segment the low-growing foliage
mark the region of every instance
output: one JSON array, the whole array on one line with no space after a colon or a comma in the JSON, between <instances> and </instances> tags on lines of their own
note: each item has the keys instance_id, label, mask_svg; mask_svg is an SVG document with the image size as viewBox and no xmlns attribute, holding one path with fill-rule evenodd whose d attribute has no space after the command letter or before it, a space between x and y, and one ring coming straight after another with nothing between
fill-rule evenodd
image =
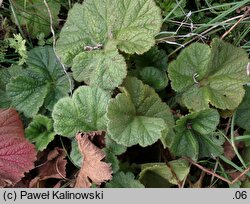
<instances>
[{"instance_id":1,"label":"low-growing foliage","mask_svg":"<svg viewBox=\"0 0 250 204\"><path fill-rule=\"evenodd\" d=\"M12 20L20 34L2 39L9 45L0 50L6 50L1 59L0 85L0 186L18 186L22 177L27 180L26 187L96 187L121 188L214 186L222 187L236 185L244 187L249 186L250 173L243 171L249 169L250 123L249 55L245 34L242 38L226 36L232 31L224 33L219 30L217 35L205 39L204 26L201 19L205 15L202 1L196 1L197 12L188 11L195 5L188 0L180 2L155 0L86 0L81 3L68 4L63 1L28 1L18 0L2 5L12 11L6 19ZM245 4L228 3L229 11L217 5L215 1L206 1L212 3L214 11L205 20L212 26L213 20L223 18ZM235 170L244 173L245 177L236 183L231 181ZM213 176L200 174L191 164L195 165L203 170L206 168ZM19 54L11 58L8 54L15 51ZM32 169L30 175L24 178L24 173ZM221 180L214 183L214 176ZM35 160L38 168L33 169ZM244 26L244 33L250 33ZM246 19L241 19L243 27ZM201 24L193 24L194 19ZM232 152L230 159L227 152ZM172 48L181 44L178 49ZM63 12L68 10L67 16ZM176 28L175 32L169 31Z\"/></svg>"}]
</instances>

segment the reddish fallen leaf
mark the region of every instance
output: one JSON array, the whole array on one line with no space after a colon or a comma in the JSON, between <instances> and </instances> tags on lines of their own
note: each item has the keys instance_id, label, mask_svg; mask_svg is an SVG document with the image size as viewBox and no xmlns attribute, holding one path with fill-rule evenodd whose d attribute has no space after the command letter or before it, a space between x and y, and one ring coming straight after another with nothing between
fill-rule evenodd
<instances>
[{"instance_id":1,"label":"reddish fallen leaf","mask_svg":"<svg viewBox=\"0 0 250 204\"><path fill-rule=\"evenodd\" d=\"M38 176L35 177L30 183L30 187L37 187L42 185L38 184L42 181L52 178L58 179L62 179L66 177L66 168L67 160L65 159L66 155L65 151L63 149L59 148L55 148L54 150L49 152L46 156L47 158L45 162L39 167L38 168Z\"/></svg>"},{"instance_id":2,"label":"reddish fallen leaf","mask_svg":"<svg viewBox=\"0 0 250 204\"><path fill-rule=\"evenodd\" d=\"M30 178L31 174L27 175L24 176L26 177L24 177L18 182L12 187L14 188L29 188L29 184L31 179Z\"/></svg>"},{"instance_id":3,"label":"reddish fallen leaf","mask_svg":"<svg viewBox=\"0 0 250 204\"><path fill-rule=\"evenodd\" d=\"M75 185L76 188L87 188L91 187L92 183L90 182L96 183L94 184L99 185L103 182L105 182L112 179L112 173L111 164L106 163L102 161L101 160L105 157L105 153L99 148L94 145L89 139L89 134L85 134L79 133L76 137L78 143L78 147L83 157L83 164L78 174Z\"/></svg>"},{"instance_id":4,"label":"reddish fallen leaf","mask_svg":"<svg viewBox=\"0 0 250 204\"><path fill-rule=\"evenodd\" d=\"M0 188L3 188L7 186L7 183L4 181L0 180Z\"/></svg>"},{"instance_id":5,"label":"reddish fallen leaf","mask_svg":"<svg viewBox=\"0 0 250 204\"><path fill-rule=\"evenodd\" d=\"M24 130L22 122L19 117L17 112L13 109L0 109L0 135L7 137L23 137L24 139Z\"/></svg>"},{"instance_id":6,"label":"reddish fallen leaf","mask_svg":"<svg viewBox=\"0 0 250 204\"><path fill-rule=\"evenodd\" d=\"M19 117L17 112L13 109L0 109L0 169L0 185L13 185L20 181L24 174L30 170L34 167L34 162L36 159L36 153L35 146L27 141L24 137L24 132L22 123Z\"/></svg>"}]
</instances>

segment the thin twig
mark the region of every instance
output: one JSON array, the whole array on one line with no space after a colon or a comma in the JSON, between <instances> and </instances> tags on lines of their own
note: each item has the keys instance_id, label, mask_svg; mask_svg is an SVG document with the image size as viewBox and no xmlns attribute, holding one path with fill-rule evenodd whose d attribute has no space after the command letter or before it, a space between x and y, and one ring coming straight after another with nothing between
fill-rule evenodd
<instances>
[{"instance_id":1,"label":"thin twig","mask_svg":"<svg viewBox=\"0 0 250 204\"><path fill-rule=\"evenodd\" d=\"M59 175L65 180L70 180L68 179L62 175L63 174L59 171L58 166L58 160L60 159L57 159L56 162L56 170Z\"/></svg>"},{"instance_id":2,"label":"thin twig","mask_svg":"<svg viewBox=\"0 0 250 204\"><path fill-rule=\"evenodd\" d=\"M250 7L247 7L247 9L239 20L227 31L222 35L221 39L223 39L237 26L244 18L245 17L248 15L249 15L250 11Z\"/></svg>"},{"instance_id":3,"label":"thin twig","mask_svg":"<svg viewBox=\"0 0 250 204\"><path fill-rule=\"evenodd\" d=\"M174 178L176 179L178 187L181 188L182 188L182 182L181 182L176 174L169 163L164 153L162 151L161 153L162 157L164 161L164 162L170 170Z\"/></svg>"},{"instance_id":4,"label":"thin twig","mask_svg":"<svg viewBox=\"0 0 250 204\"><path fill-rule=\"evenodd\" d=\"M70 90L69 91L70 95L72 96L73 93L71 92L73 91L71 78L70 77L67 71L65 66L61 61L59 57L56 53L55 47L56 45L56 39L55 32L53 26L53 19L50 9L46 0L43 0L48 12L50 20L50 28L53 38L53 42L52 47L53 45L53 50L57 59L57 60L61 65L65 74L66 74L67 78L68 78Z\"/></svg>"},{"instance_id":5,"label":"thin twig","mask_svg":"<svg viewBox=\"0 0 250 204\"><path fill-rule=\"evenodd\" d=\"M184 188L188 175L187 174L182 182L181 187L179 188Z\"/></svg>"},{"instance_id":6,"label":"thin twig","mask_svg":"<svg viewBox=\"0 0 250 204\"><path fill-rule=\"evenodd\" d=\"M191 159L187 157L182 157L185 159L190 162L190 163L194 165L203 171L211 175L212 175L217 178L221 180L226 182L227 183L231 185L235 184L235 183L249 171L250 171L250 166L246 169L238 176L232 181L229 180L211 171L200 165Z\"/></svg>"},{"instance_id":7,"label":"thin twig","mask_svg":"<svg viewBox=\"0 0 250 204\"><path fill-rule=\"evenodd\" d=\"M225 131L225 135L227 135L230 128L231 121L231 117L230 117L227 123L227 125Z\"/></svg>"},{"instance_id":8,"label":"thin twig","mask_svg":"<svg viewBox=\"0 0 250 204\"><path fill-rule=\"evenodd\" d=\"M220 22L221 23L216 24L208 29L204 31L199 35L201 36L205 36L206 34L219 26L221 26L228 22L241 18L244 15L238 15L240 16L233 17L224 21ZM185 47L189 44L193 42L195 40L199 38L199 36L196 36L194 37L187 42L182 45ZM168 57L169 57L179 51L182 47L178 47L178 48L173 51L173 52L168 55ZM250 18L249 17L246 17L242 20L246 20Z\"/></svg>"}]
</instances>

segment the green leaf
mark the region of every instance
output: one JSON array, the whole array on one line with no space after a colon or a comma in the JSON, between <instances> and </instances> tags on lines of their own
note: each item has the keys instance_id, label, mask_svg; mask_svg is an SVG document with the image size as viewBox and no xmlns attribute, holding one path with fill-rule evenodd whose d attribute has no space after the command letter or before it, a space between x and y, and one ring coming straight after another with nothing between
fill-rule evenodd
<instances>
[{"instance_id":1,"label":"green leaf","mask_svg":"<svg viewBox=\"0 0 250 204\"><path fill-rule=\"evenodd\" d=\"M168 84L168 78L166 73L167 67L167 56L165 51L163 50L159 50L157 46L155 46L152 48L147 52L142 55L136 55L134 58L136 65L136 69L135 69L129 72L132 76L136 76L138 78L143 81L143 83L147 84L154 88L156 91L160 91L164 89Z\"/></svg>"},{"instance_id":2,"label":"green leaf","mask_svg":"<svg viewBox=\"0 0 250 204\"><path fill-rule=\"evenodd\" d=\"M111 90L120 85L127 74L126 67L126 63L123 57L116 51L107 51L105 52L101 51L85 52L81 53L74 58L72 67L73 75L74 79L80 82L83 81L91 86L95 86L100 87L104 89Z\"/></svg>"},{"instance_id":3,"label":"green leaf","mask_svg":"<svg viewBox=\"0 0 250 204\"><path fill-rule=\"evenodd\" d=\"M41 115L36 115L33 119L31 123L29 125L25 130L25 136L30 142L35 143L36 149L39 151L41 151L45 149L50 142L54 139L55 135L55 134L53 131L53 124L51 119L45 116Z\"/></svg>"},{"instance_id":4,"label":"green leaf","mask_svg":"<svg viewBox=\"0 0 250 204\"><path fill-rule=\"evenodd\" d=\"M198 144L199 142L199 158L209 157L213 157L214 158L222 154L224 150L225 149L221 146L224 144L225 140L225 138L220 134L216 132L206 135L201 135L197 134Z\"/></svg>"},{"instance_id":5,"label":"green leaf","mask_svg":"<svg viewBox=\"0 0 250 204\"><path fill-rule=\"evenodd\" d=\"M120 163L116 155L113 153L109 151L107 150L109 149L104 148L103 151L104 151L106 155L105 158L105 162L110 163L111 165L113 174L117 173L120 169L120 164L118 163Z\"/></svg>"},{"instance_id":6,"label":"green leaf","mask_svg":"<svg viewBox=\"0 0 250 204\"><path fill-rule=\"evenodd\" d=\"M126 174L123 172L117 172L119 173L115 174L112 180L113 181L108 182L105 187L108 188L144 188L144 185L142 184L137 180L136 181L134 176L131 172L127 172Z\"/></svg>"},{"instance_id":7,"label":"green leaf","mask_svg":"<svg viewBox=\"0 0 250 204\"><path fill-rule=\"evenodd\" d=\"M105 47L109 45L109 41L115 41L116 46L122 51L131 54L135 53L142 54L151 48L154 44L154 35L160 31L162 20L159 7L158 8L153 0L136 0L132 1L128 0L87 0L82 4L76 3L70 11L69 10L68 18L60 34L60 37L57 43L57 51L65 64L71 64L75 56L82 52L85 46L96 46L99 42Z\"/></svg>"},{"instance_id":8,"label":"green leaf","mask_svg":"<svg viewBox=\"0 0 250 204\"><path fill-rule=\"evenodd\" d=\"M44 105L48 110L52 110L55 103L61 98L68 95L69 88L69 84L68 79L65 74L60 64L58 63L52 48L47 46L48 47L38 47L31 50L28 54L27 64L28 66L27 68L22 70L22 72L18 77L12 78L6 89L12 101L12 105L18 110L24 113L28 117L32 117L37 114L40 108Z\"/></svg>"},{"instance_id":9,"label":"green leaf","mask_svg":"<svg viewBox=\"0 0 250 204\"><path fill-rule=\"evenodd\" d=\"M17 75L21 74L22 70L20 66L15 66L13 65L7 69L1 69L0 72L0 108L9 108L11 105L11 100L7 93L6 88L7 84L9 83L11 78L14 77L19 76Z\"/></svg>"},{"instance_id":10,"label":"green leaf","mask_svg":"<svg viewBox=\"0 0 250 204\"><path fill-rule=\"evenodd\" d=\"M68 137L74 137L78 131L84 132L100 130L106 130L106 125L107 121L106 114L107 105L111 95L107 92L95 87L82 86L77 89L73 94L72 98L68 97L59 100L54 107L52 114L52 117L54 121L54 129L57 134Z\"/></svg>"},{"instance_id":11,"label":"green leaf","mask_svg":"<svg viewBox=\"0 0 250 204\"><path fill-rule=\"evenodd\" d=\"M144 68L140 70L139 75L139 79L141 79L144 83L149 85L157 91L163 90L168 84L168 78L165 72L158 69L154 67L144 67Z\"/></svg>"},{"instance_id":12,"label":"green leaf","mask_svg":"<svg viewBox=\"0 0 250 204\"><path fill-rule=\"evenodd\" d=\"M82 167L83 159L83 158L79 150L77 141L74 138L71 142L71 148L70 157L72 160L75 166L79 167L80 168Z\"/></svg>"},{"instance_id":13,"label":"green leaf","mask_svg":"<svg viewBox=\"0 0 250 204\"><path fill-rule=\"evenodd\" d=\"M1 70L0 71L0 108L6 108L10 107L11 101L6 92L6 85L11 77L9 74L7 69L3 69Z\"/></svg>"},{"instance_id":14,"label":"green leaf","mask_svg":"<svg viewBox=\"0 0 250 204\"><path fill-rule=\"evenodd\" d=\"M116 143L115 141L110 138L110 135L106 135L105 138L105 148L107 149L115 155L120 155L124 153L125 151L126 153L127 147L124 146Z\"/></svg>"},{"instance_id":15,"label":"green leaf","mask_svg":"<svg viewBox=\"0 0 250 204\"><path fill-rule=\"evenodd\" d=\"M179 179L179 181L183 181L188 174L190 169L188 162L182 159L178 159L180 160L174 160L169 162L169 166L164 163L153 163L143 164L142 166L142 170L139 176L139 180L146 186L144 187L170 187L171 185L172 184L177 185Z\"/></svg>"},{"instance_id":16,"label":"green leaf","mask_svg":"<svg viewBox=\"0 0 250 204\"><path fill-rule=\"evenodd\" d=\"M210 47L206 45L198 43L194 43L182 51L175 61L172 62L169 67L169 77L170 77L172 86L175 91L183 93L182 98L183 102L188 109L192 111L197 111L209 108L209 103L219 109L234 109L239 105L243 98L245 92L243 86L243 85L249 81L246 71L246 67L248 62L248 55L243 49L235 47L218 39L214 39Z\"/></svg>"},{"instance_id":17,"label":"green leaf","mask_svg":"<svg viewBox=\"0 0 250 204\"><path fill-rule=\"evenodd\" d=\"M136 67L139 68L150 67L154 67L160 70L165 71L167 70L167 62L168 60L166 52L163 50L158 49L158 47L156 46L154 46L147 52L142 55L136 55L135 58Z\"/></svg>"},{"instance_id":18,"label":"green leaf","mask_svg":"<svg viewBox=\"0 0 250 204\"><path fill-rule=\"evenodd\" d=\"M30 1L24 0L14 0L16 1L12 1L15 12L16 15L20 25L25 26L29 34L34 38L39 34L44 33L46 37L50 32L50 19L47 8L42 0L34 0ZM60 7L60 3L56 1L48 0L47 2L51 12L53 20L53 26L54 28L58 26L58 19L57 15L59 14ZM12 12L12 21L17 24L15 20L14 14Z\"/></svg>"},{"instance_id":19,"label":"green leaf","mask_svg":"<svg viewBox=\"0 0 250 204\"><path fill-rule=\"evenodd\" d=\"M7 86L7 91L9 95L12 100L12 105L18 110L22 112L28 117L32 117L36 114L38 113L39 109L43 104L45 98L47 94L48 88L48 84L44 83L43 78L39 76L35 78L34 74L33 77L28 78L28 74L27 76L20 76L12 80L11 81Z\"/></svg>"},{"instance_id":20,"label":"green leaf","mask_svg":"<svg viewBox=\"0 0 250 204\"><path fill-rule=\"evenodd\" d=\"M84 81L87 84L97 86L103 89L111 90L120 85L127 74L126 67L126 63L123 57L118 53L118 49L124 52L131 54L137 53L142 54L151 48L155 42L154 37L160 30L162 20L159 9L155 4L153 0L137 0L133 1L127 0L87 0L82 4L76 3L69 12L67 20L61 32L58 40L56 49L63 62L68 65L72 65L73 77L80 82Z\"/></svg>"},{"instance_id":21,"label":"green leaf","mask_svg":"<svg viewBox=\"0 0 250 204\"><path fill-rule=\"evenodd\" d=\"M21 34L13 34L13 38L7 38L8 43L10 48L11 48L15 49L15 52L19 54L20 57L19 58L18 65L22 65L26 62L27 56L27 50L25 44L26 42L27 41L22 38Z\"/></svg>"},{"instance_id":22,"label":"green leaf","mask_svg":"<svg viewBox=\"0 0 250 204\"><path fill-rule=\"evenodd\" d=\"M180 1L166 0L156 0L157 5L159 5L162 10L163 15L165 16L168 15L171 11L175 17L179 17L183 15L183 11L186 5L187 1L185 0Z\"/></svg>"},{"instance_id":23,"label":"green leaf","mask_svg":"<svg viewBox=\"0 0 250 204\"><path fill-rule=\"evenodd\" d=\"M111 139L109 135L106 135L105 138L105 148L103 149L106 154L105 160L107 163L111 163L112 167L113 174L114 174L120 169L119 162L119 161L116 156L119 155L123 154L127 149L128 148L124 146L116 143L115 141Z\"/></svg>"},{"instance_id":24,"label":"green leaf","mask_svg":"<svg viewBox=\"0 0 250 204\"><path fill-rule=\"evenodd\" d=\"M237 109L235 120L236 124L240 127L248 131L250 131L250 87L248 86L246 86L245 89L246 90L244 98L242 102Z\"/></svg>"},{"instance_id":25,"label":"green leaf","mask_svg":"<svg viewBox=\"0 0 250 204\"><path fill-rule=\"evenodd\" d=\"M207 109L199 112L195 112L185 116L176 121L176 125L174 129L176 134L175 135L172 142L171 149L172 153L178 156L187 156L196 159L198 158L198 156L202 157L206 156L211 157L211 155L216 156L220 155L222 152L222 148L219 146L222 145L219 141L220 140L213 137L217 135L212 135L216 128L219 123L219 119L220 119L218 111L214 109Z\"/></svg>"},{"instance_id":26,"label":"green leaf","mask_svg":"<svg viewBox=\"0 0 250 204\"><path fill-rule=\"evenodd\" d=\"M110 133L110 137L119 144L121 144L128 147L133 145L138 144L144 147L152 144L162 137L162 132L166 129L170 129L174 122L172 115L169 108L166 104L161 101L160 97L156 94L154 90L148 86L143 84L141 81L133 77L127 79L124 83L123 93L117 95L115 99L112 99L109 103L107 115L108 119L108 132Z\"/></svg>"}]
</instances>

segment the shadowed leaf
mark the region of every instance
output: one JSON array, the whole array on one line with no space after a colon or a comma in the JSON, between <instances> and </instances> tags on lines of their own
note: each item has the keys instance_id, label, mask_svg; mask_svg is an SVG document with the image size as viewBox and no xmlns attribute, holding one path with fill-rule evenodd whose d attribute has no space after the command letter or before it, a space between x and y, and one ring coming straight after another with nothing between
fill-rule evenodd
<instances>
[{"instance_id":1,"label":"shadowed leaf","mask_svg":"<svg viewBox=\"0 0 250 204\"><path fill-rule=\"evenodd\" d=\"M64 150L60 148L55 148L55 149L49 152L46 156L45 162L43 164L42 163L38 169L38 176L33 179L30 183L30 187L35 187L39 185L40 187L39 183L50 178L62 179L66 177L66 167L67 161L65 157L66 157L66 154Z\"/></svg>"}]
</instances>

